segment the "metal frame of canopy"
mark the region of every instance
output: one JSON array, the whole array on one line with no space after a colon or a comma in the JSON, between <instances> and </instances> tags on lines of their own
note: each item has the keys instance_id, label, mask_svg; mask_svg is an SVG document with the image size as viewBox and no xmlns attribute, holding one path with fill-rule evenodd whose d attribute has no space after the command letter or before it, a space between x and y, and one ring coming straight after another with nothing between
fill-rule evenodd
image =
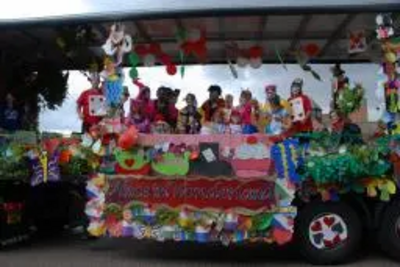
<instances>
[{"instance_id":1,"label":"metal frame of canopy","mask_svg":"<svg viewBox=\"0 0 400 267\"><path fill-rule=\"evenodd\" d=\"M20 61L33 66L42 58L49 58L68 69L85 69L94 55L99 55L102 50L98 48L106 39L110 21L125 21L128 33L137 32L137 43L158 43L178 62L178 47L174 33L177 26L192 27L192 26L206 28L209 53L208 63L213 64L226 63L225 46L227 42L235 41L241 46L261 45L267 53L263 58L264 63L279 63L271 48L278 47L285 54L285 63L296 63L295 59L289 53L304 43L317 43L322 50L312 63L350 63L371 62L371 55L366 53L351 57L347 52L347 31L362 29L372 33L375 29L375 16L377 12L390 11L400 11L400 4L398 0L324 1L326 2L308 0L291 1L287 0L277 1L248 1L244 3L234 0L229 5L223 1L212 6L208 0L196 4L185 1L171 1L169 6L162 6L168 1L159 1L145 9L145 1L138 1L136 8L115 11L95 10L90 13L66 16L12 20L0 20L2 31L0 38L0 50L2 54L3 63ZM82 48L75 58L67 59L56 44L57 29L64 26L77 25L82 23L87 24L95 28L96 38L87 48ZM196 59L188 58L184 64L197 64Z\"/></svg>"}]
</instances>

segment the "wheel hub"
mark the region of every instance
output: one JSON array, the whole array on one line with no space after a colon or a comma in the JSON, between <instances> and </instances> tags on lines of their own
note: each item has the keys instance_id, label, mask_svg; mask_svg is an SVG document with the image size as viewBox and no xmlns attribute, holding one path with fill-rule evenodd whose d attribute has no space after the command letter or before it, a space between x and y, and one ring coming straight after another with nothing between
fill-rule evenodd
<instances>
[{"instance_id":1,"label":"wheel hub","mask_svg":"<svg viewBox=\"0 0 400 267\"><path fill-rule=\"evenodd\" d=\"M348 239L348 229L346 224L340 215L329 213L328 214L324 214L317 217L312 220L309 226L309 238L312 245L318 249L333 249L339 246Z\"/></svg>"}]
</instances>

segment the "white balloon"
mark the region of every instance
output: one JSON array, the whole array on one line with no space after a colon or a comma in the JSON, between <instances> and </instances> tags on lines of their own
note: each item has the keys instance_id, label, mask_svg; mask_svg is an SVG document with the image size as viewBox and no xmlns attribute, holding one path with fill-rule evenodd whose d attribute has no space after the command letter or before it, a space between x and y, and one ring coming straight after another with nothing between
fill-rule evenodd
<instances>
[{"instance_id":1,"label":"white balloon","mask_svg":"<svg viewBox=\"0 0 400 267\"><path fill-rule=\"evenodd\" d=\"M156 61L156 59L154 55L152 54L148 54L143 58L143 62L144 66L149 67L151 67L155 65Z\"/></svg>"},{"instance_id":2,"label":"white balloon","mask_svg":"<svg viewBox=\"0 0 400 267\"><path fill-rule=\"evenodd\" d=\"M260 58L254 58L250 59L250 65L252 68L257 69L261 67L263 63L262 64L262 59Z\"/></svg>"},{"instance_id":3,"label":"white balloon","mask_svg":"<svg viewBox=\"0 0 400 267\"><path fill-rule=\"evenodd\" d=\"M103 51L104 49L105 54L109 56L113 56L116 53L117 49L113 44L111 40L112 39L108 39L104 45L102 47Z\"/></svg>"},{"instance_id":4,"label":"white balloon","mask_svg":"<svg viewBox=\"0 0 400 267\"><path fill-rule=\"evenodd\" d=\"M247 58L243 57L241 57L239 56L236 61L237 65L242 68L246 67L248 63L249 63Z\"/></svg>"},{"instance_id":5,"label":"white balloon","mask_svg":"<svg viewBox=\"0 0 400 267\"><path fill-rule=\"evenodd\" d=\"M201 37L201 33L199 29L192 29L190 30L189 31L188 36L188 40L192 42L196 42L196 41L200 40Z\"/></svg>"}]
</instances>

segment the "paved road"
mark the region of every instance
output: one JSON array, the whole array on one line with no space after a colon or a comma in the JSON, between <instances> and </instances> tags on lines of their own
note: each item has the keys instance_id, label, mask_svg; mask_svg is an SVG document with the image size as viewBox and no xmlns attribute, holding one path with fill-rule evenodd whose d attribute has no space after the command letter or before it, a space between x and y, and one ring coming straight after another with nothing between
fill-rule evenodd
<instances>
[{"instance_id":1,"label":"paved road","mask_svg":"<svg viewBox=\"0 0 400 267\"><path fill-rule=\"evenodd\" d=\"M100 267L110 266L115 267L130 266L169 266L173 267L186 266L194 267L199 266L309 266L297 256L293 248L274 250L262 246L250 247L227 248L216 246L201 246L193 244L176 244L172 243L162 244L150 242L140 242L129 240L112 240L82 241L74 239L62 239L64 240L35 242L26 246L0 251L0 267L7 267L61 267L66 266L89 267L93 266ZM371 266L399 267L398 263L392 262L370 248L365 250L356 262L344 266L351 266L366 267Z\"/></svg>"}]
</instances>

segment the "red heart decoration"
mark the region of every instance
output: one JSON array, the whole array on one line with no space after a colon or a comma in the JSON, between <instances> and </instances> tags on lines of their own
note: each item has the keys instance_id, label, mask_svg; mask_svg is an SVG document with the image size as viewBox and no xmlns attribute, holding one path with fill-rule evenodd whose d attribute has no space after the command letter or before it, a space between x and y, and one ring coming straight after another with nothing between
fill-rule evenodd
<instances>
[{"instance_id":1,"label":"red heart decoration","mask_svg":"<svg viewBox=\"0 0 400 267\"><path fill-rule=\"evenodd\" d=\"M342 241L339 235L336 235L332 242L333 242L334 245L336 245L340 243Z\"/></svg>"},{"instance_id":2,"label":"red heart decoration","mask_svg":"<svg viewBox=\"0 0 400 267\"><path fill-rule=\"evenodd\" d=\"M133 166L135 162L134 159L127 159L126 158L125 163L128 167L132 167Z\"/></svg>"},{"instance_id":3,"label":"red heart decoration","mask_svg":"<svg viewBox=\"0 0 400 267\"><path fill-rule=\"evenodd\" d=\"M332 241L328 240L325 240L323 241L325 246L325 247L330 248L331 248L335 245L334 244Z\"/></svg>"},{"instance_id":4,"label":"red heart decoration","mask_svg":"<svg viewBox=\"0 0 400 267\"><path fill-rule=\"evenodd\" d=\"M318 232L322 230L322 226L320 222L318 221L317 221L311 226L311 230L315 232Z\"/></svg>"},{"instance_id":5,"label":"red heart decoration","mask_svg":"<svg viewBox=\"0 0 400 267\"><path fill-rule=\"evenodd\" d=\"M324 216L323 221L328 227L331 227L335 222L335 218L333 217L325 217Z\"/></svg>"}]
</instances>

